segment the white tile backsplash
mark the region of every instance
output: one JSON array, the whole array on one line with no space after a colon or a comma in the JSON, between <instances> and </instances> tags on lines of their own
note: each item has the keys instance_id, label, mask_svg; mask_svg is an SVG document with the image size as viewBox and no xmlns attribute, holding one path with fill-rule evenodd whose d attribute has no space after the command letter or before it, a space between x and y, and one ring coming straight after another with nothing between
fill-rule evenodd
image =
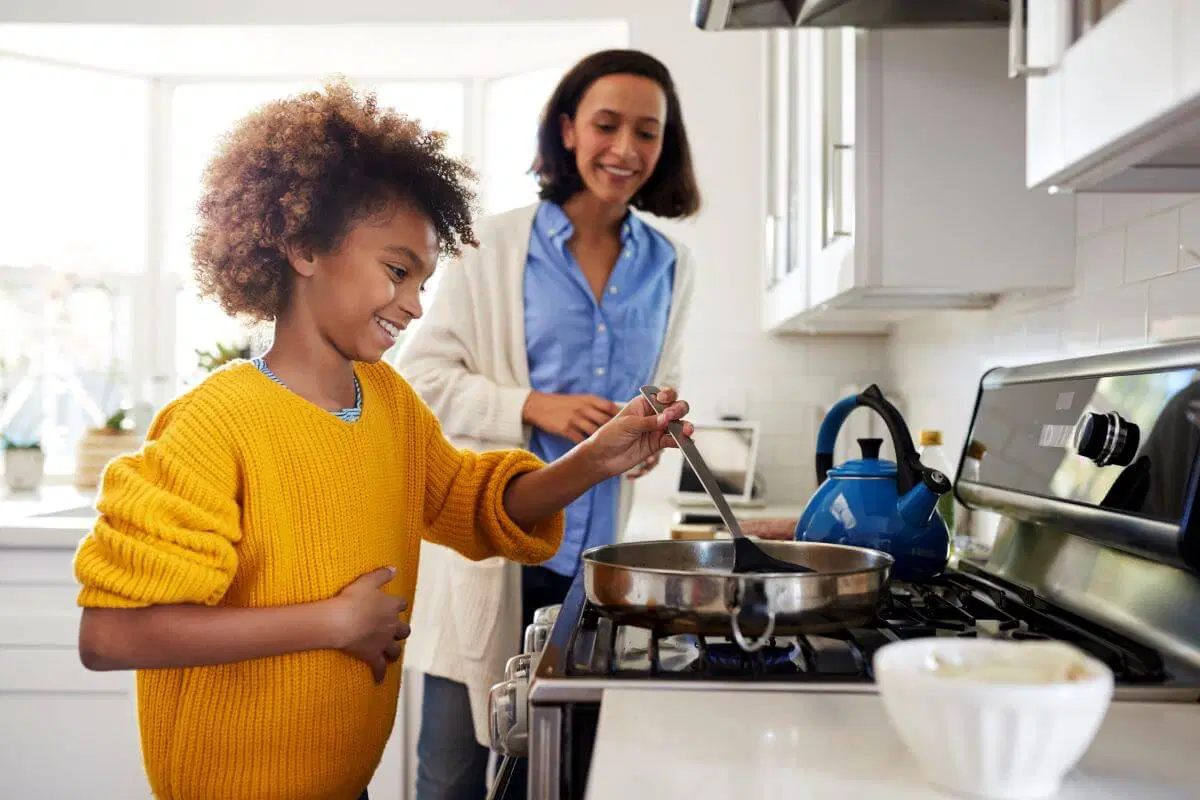
<instances>
[{"instance_id":1,"label":"white tile backsplash","mask_svg":"<svg viewBox=\"0 0 1200 800\"><path fill-rule=\"evenodd\" d=\"M1170 321L1186 318L1200 317L1200 270L1192 269L1150 282L1148 298L1148 318L1150 323Z\"/></svg>"},{"instance_id":2,"label":"white tile backsplash","mask_svg":"<svg viewBox=\"0 0 1200 800\"><path fill-rule=\"evenodd\" d=\"M1200 196L1165 194L1161 195L1081 195L1076 198L1076 286L1070 292L1007 298L992 310L976 314L950 313L925 316L899 325L890 338L887 351L892 380L907 401L910 429L935 427L943 429L948 454L957 460L969 422L980 377L991 366L1035 362L1143 345L1167 337L1200 336Z\"/></svg>"},{"instance_id":3,"label":"white tile backsplash","mask_svg":"<svg viewBox=\"0 0 1200 800\"><path fill-rule=\"evenodd\" d=\"M1161 193L1163 194L1127 194L1091 195L1090 198L1100 198L1102 206L1102 223L1105 228L1126 226L1136 221L1179 206L1194 199L1193 195Z\"/></svg>"},{"instance_id":4,"label":"white tile backsplash","mask_svg":"<svg viewBox=\"0 0 1200 800\"><path fill-rule=\"evenodd\" d=\"M1080 238L1093 235L1104 229L1103 204L1103 195L1088 195L1078 196L1076 207L1076 235Z\"/></svg>"},{"instance_id":5,"label":"white tile backsplash","mask_svg":"<svg viewBox=\"0 0 1200 800\"><path fill-rule=\"evenodd\" d=\"M1178 269L1183 270L1200 267L1200 202L1193 202L1179 209L1179 238Z\"/></svg>"},{"instance_id":6,"label":"white tile backsplash","mask_svg":"<svg viewBox=\"0 0 1200 800\"><path fill-rule=\"evenodd\" d=\"M1109 349L1144 344L1147 337L1147 315L1149 282L1141 282L1108 290L1090 302L1080 302L1085 309L1091 304L1099 323L1099 343L1102 348Z\"/></svg>"},{"instance_id":7,"label":"white tile backsplash","mask_svg":"<svg viewBox=\"0 0 1200 800\"><path fill-rule=\"evenodd\" d=\"M1081 292L1088 292L1116 287L1124 284L1124 271L1126 240L1124 229L1119 228L1110 231L1099 233L1081 241L1077 246L1075 281L1077 289Z\"/></svg>"},{"instance_id":8,"label":"white tile backsplash","mask_svg":"<svg viewBox=\"0 0 1200 800\"><path fill-rule=\"evenodd\" d=\"M1173 273L1177 270L1179 237L1179 210L1171 210L1129 223L1125 233L1125 283L1131 283Z\"/></svg>"}]
</instances>

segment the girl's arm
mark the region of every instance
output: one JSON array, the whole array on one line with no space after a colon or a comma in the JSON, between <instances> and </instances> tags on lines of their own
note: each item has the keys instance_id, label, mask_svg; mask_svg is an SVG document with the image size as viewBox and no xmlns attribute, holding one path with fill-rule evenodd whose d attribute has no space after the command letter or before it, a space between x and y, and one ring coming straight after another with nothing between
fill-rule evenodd
<instances>
[{"instance_id":1,"label":"girl's arm","mask_svg":"<svg viewBox=\"0 0 1200 800\"><path fill-rule=\"evenodd\" d=\"M477 453L456 449L444 438L431 412L424 407L424 424L429 432L426 449L425 519L428 539L477 560L497 555L525 563L541 563L555 554L563 536L563 509L593 485L621 473L673 443L666 430L668 422L682 419L688 405L675 401L674 390L666 389L659 393L659 401L667 406L662 414L655 414L641 396L633 400L613 420L565 456L547 466L527 451L514 450ZM683 424L684 435L691 436L691 423Z\"/></svg>"},{"instance_id":2,"label":"girl's arm","mask_svg":"<svg viewBox=\"0 0 1200 800\"><path fill-rule=\"evenodd\" d=\"M665 408L657 415L640 395L626 405L616 417L585 442L575 447L565 456L539 470L518 476L507 485L504 501L506 512L517 525L528 528L564 508L592 486L606 479L619 475L660 452L663 447L675 446L675 442L667 432L668 423L682 419L687 410L687 403L677 402L674 389L668 388L659 391L657 399ZM691 424L684 423L684 435L691 435Z\"/></svg>"},{"instance_id":3,"label":"girl's arm","mask_svg":"<svg viewBox=\"0 0 1200 800\"><path fill-rule=\"evenodd\" d=\"M80 657L86 668L98 670L177 668L217 665L319 649L340 649L369 663L377 681L382 681L387 664L396 660L401 652L398 641L408 635L408 626L397 617L407 603L382 591L396 572L388 567L362 576L332 599L305 604L268 608L211 607L192 605L163 605L140 608L88 608L83 611L79 640Z\"/></svg>"},{"instance_id":4,"label":"girl's arm","mask_svg":"<svg viewBox=\"0 0 1200 800\"><path fill-rule=\"evenodd\" d=\"M81 661L92 669L111 669L204 666L321 648L339 648L371 664L379 678L389 656L399 654L394 640L408 632L397 616L404 602L381 591L394 573L382 569L362 577L327 602L276 608L241 609L221 606L238 568L236 544L241 538L239 450L225 426L212 424L223 415L202 395L192 394L167 405L154 421L142 450L114 460L105 470L97 504L98 520L75 554L75 576L82 586L78 601L83 608L79 641Z\"/></svg>"},{"instance_id":5,"label":"girl's arm","mask_svg":"<svg viewBox=\"0 0 1200 800\"><path fill-rule=\"evenodd\" d=\"M273 608L246 608L167 605L133 609L88 608L83 611L79 640L80 657L85 667L96 670L149 669L205 666L230 663L309 650L338 647L338 634L329 608L321 603Z\"/></svg>"}]
</instances>

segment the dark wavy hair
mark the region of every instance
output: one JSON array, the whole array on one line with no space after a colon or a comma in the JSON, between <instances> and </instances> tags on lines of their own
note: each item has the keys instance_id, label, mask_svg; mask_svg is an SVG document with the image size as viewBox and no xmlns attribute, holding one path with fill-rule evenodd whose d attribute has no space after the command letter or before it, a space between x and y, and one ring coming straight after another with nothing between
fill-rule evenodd
<instances>
[{"instance_id":1,"label":"dark wavy hair","mask_svg":"<svg viewBox=\"0 0 1200 800\"><path fill-rule=\"evenodd\" d=\"M645 77L658 84L666 95L667 109L661 156L653 173L630 202L635 208L660 217L677 218L691 216L699 210L701 201L680 104L672 77L666 66L649 54L635 50L606 50L589 55L574 66L561 80L550 97L540 119L537 141L537 151L531 170L538 180L540 198L561 204L584 188L573 153L566 148L562 139L561 120L563 114L574 121L582 97L594 82L609 75L624 74Z\"/></svg>"}]
</instances>

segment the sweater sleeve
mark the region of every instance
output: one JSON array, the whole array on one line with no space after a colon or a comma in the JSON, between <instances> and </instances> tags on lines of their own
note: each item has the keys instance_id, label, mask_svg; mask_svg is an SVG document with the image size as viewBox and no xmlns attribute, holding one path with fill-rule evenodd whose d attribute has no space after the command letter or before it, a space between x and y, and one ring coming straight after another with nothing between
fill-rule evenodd
<instances>
[{"instance_id":1,"label":"sweater sleeve","mask_svg":"<svg viewBox=\"0 0 1200 800\"><path fill-rule=\"evenodd\" d=\"M473 307L481 288L472 286L468 274L483 255L472 252L459 261L446 267L438 292L422 323L402 349L396 365L421 397L433 408L448 435L496 441L519 447L526 442L526 429L522 421L523 406L531 390L523 386L502 386L481 372L480 310ZM496 279L494 275L480 276L480 281L489 285ZM492 307L486 313L506 314L508 309ZM489 298L487 302L498 305L497 301Z\"/></svg>"},{"instance_id":2,"label":"sweater sleeve","mask_svg":"<svg viewBox=\"0 0 1200 800\"><path fill-rule=\"evenodd\" d=\"M535 525L532 531L525 531L510 518L504 506L505 491L510 481L521 474L541 468L544 462L527 451L513 449L478 453L456 448L446 440L436 419L428 410L427 424L430 431L426 447L426 484L424 502L425 539L449 547L469 559L478 560L498 555L522 563L538 563L548 560L556 553L563 537L565 513L561 511Z\"/></svg>"},{"instance_id":3,"label":"sweater sleeve","mask_svg":"<svg viewBox=\"0 0 1200 800\"><path fill-rule=\"evenodd\" d=\"M92 531L81 542L74 561L75 576L82 585L77 602L84 607L130 608L166 604L218 604L230 585L237 568L236 542L240 540L239 471L236 453L216 415L191 406L196 402L186 396L166 406L155 419L142 449L111 461L104 473L97 503L99 515Z\"/></svg>"}]
</instances>

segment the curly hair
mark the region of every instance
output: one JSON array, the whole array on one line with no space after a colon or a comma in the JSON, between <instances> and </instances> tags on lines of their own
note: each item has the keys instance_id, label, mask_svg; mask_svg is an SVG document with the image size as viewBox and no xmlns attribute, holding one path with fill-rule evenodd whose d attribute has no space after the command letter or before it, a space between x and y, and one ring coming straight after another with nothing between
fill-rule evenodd
<instances>
[{"instance_id":1,"label":"curly hair","mask_svg":"<svg viewBox=\"0 0 1200 800\"><path fill-rule=\"evenodd\" d=\"M478 246L473 230L475 174L466 164L445 152L445 134L424 130L418 123L390 109L380 109L374 93L359 94L340 78L315 91L267 103L241 120L221 141L204 174L202 195L197 207L199 222L191 237L196 280L203 296L216 298L227 314L259 321L272 321L285 309L291 277L287 254L291 249L322 253L336 249L353 224L383 211L398 201L410 203L431 220L444 255L457 256L463 245Z\"/></svg>"}]
</instances>

